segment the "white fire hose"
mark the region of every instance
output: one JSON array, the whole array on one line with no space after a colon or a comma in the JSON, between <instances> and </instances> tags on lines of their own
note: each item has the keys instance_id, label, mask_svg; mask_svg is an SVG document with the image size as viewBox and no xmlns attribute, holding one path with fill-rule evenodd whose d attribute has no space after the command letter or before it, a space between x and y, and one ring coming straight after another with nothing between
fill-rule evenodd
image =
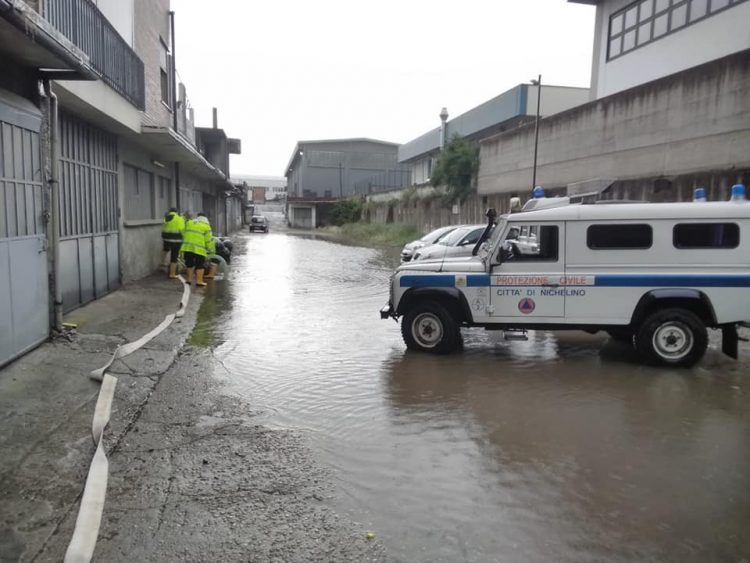
<instances>
[{"instance_id":1,"label":"white fire hose","mask_svg":"<svg viewBox=\"0 0 750 563\"><path fill-rule=\"evenodd\" d=\"M105 501L108 477L108 462L103 444L103 432L109 421L117 379L106 372L115 360L126 356L139 349L166 329L175 319L183 316L190 297L190 287L181 276L177 276L183 287L183 294L177 312L169 315L154 329L137 340L118 347L108 362L102 367L90 372L90 378L102 382L95 409L92 425L92 435L96 448L86 481L73 535L66 551L64 563L88 563L92 558L97 540Z\"/></svg>"}]
</instances>

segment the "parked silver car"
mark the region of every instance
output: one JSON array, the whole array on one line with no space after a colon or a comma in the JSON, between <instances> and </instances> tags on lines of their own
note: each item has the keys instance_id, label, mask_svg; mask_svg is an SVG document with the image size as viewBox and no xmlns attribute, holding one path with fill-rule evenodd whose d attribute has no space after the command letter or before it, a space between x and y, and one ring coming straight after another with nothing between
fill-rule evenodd
<instances>
[{"instance_id":1,"label":"parked silver car","mask_svg":"<svg viewBox=\"0 0 750 563\"><path fill-rule=\"evenodd\" d=\"M421 248L435 244L457 228L456 226L447 226L445 227L441 227L430 232L419 239L406 244L401 252L401 262L409 262L413 257L415 252Z\"/></svg>"},{"instance_id":2,"label":"parked silver car","mask_svg":"<svg viewBox=\"0 0 750 563\"><path fill-rule=\"evenodd\" d=\"M470 256L475 245L485 229L487 225L466 225L457 227L444 237L436 244L430 245L417 250L414 255L413 260L421 260L464 257Z\"/></svg>"}]
</instances>

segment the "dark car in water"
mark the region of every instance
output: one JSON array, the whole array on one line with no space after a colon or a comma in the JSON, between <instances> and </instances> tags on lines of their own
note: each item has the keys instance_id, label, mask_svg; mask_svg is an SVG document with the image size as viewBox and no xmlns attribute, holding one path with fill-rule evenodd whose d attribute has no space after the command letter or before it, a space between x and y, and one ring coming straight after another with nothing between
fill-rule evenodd
<instances>
[{"instance_id":1,"label":"dark car in water","mask_svg":"<svg viewBox=\"0 0 750 563\"><path fill-rule=\"evenodd\" d=\"M251 217L249 232L260 231L267 233L269 232L269 228L267 218L261 215L255 215Z\"/></svg>"}]
</instances>

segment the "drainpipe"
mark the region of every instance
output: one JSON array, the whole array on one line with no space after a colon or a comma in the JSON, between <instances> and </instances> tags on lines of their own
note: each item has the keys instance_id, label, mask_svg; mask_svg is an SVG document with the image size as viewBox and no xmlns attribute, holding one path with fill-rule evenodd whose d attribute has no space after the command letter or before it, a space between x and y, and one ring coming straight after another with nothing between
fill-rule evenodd
<instances>
[{"instance_id":1,"label":"drainpipe","mask_svg":"<svg viewBox=\"0 0 750 563\"><path fill-rule=\"evenodd\" d=\"M54 329L61 332L63 325L63 301L62 297L61 276L60 242L59 229L59 210L60 206L59 187L59 141L58 100L51 88L49 79L43 81L45 94L48 98L49 110L49 126L51 171L49 181L51 196L51 215L49 224L53 263L54 304Z\"/></svg>"}]
</instances>

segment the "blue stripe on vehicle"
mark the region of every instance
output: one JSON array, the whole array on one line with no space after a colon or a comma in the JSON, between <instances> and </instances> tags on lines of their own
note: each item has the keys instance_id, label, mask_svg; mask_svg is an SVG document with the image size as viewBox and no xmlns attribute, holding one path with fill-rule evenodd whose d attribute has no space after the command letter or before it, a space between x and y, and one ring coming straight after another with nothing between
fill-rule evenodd
<instances>
[{"instance_id":1,"label":"blue stripe on vehicle","mask_svg":"<svg viewBox=\"0 0 750 563\"><path fill-rule=\"evenodd\" d=\"M400 287L455 287L455 275L407 275L400 278Z\"/></svg>"},{"instance_id":2,"label":"blue stripe on vehicle","mask_svg":"<svg viewBox=\"0 0 750 563\"><path fill-rule=\"evenodd\" d=\"M485 287L490 286L490 275L467 275L467 287Z\"/></svg>"},{"instance_id":3,"label":"blue stripe on vehicle","mask_svg":"<svg viewBox=\"0 0 750 563\"><path fill-rule=\"evenodd\" d=\"M655 274L635 275L595 275L595 286L602 287L750 287L750 275L735 275L667 274L661 275Z\"/></svg>"},{"instance_id":4,"label":"blue stripe on vehicle","mask_svg":"<svg viewBox=\"0 0 750 563\"><path fill-rule=\"evenodd\" d=\"M612 274L594 276L594 286L599 287L722 287L733 288L750 287L750 275L716 275L694 274ZM415 287L455 287L455 275L407 275L400 278L400 287L408 288ZM484 274L466 275L466 287L508 287L513 284L496 285L491 283L491 276ZM590 285L567 285L564 287L593 287ZM527 274L513 274L520 276Z\"/></svg>"}]
</instances>

